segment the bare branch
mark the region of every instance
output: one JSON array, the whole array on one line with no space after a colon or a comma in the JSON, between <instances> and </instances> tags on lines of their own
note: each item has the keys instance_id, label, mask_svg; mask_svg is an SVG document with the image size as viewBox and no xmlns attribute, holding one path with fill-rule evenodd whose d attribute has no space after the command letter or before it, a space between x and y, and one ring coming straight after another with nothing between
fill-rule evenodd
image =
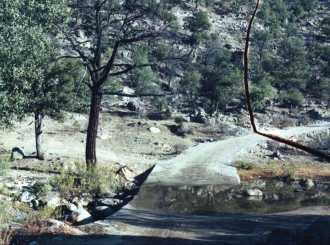
<instances>
[{"instance_id":1,"label":"bare branch","mask_svg":"<svg viewBox=\"0 0 330 245\"><path fill-rule=\"evenodd\" d=\"M116 76L128 73L129 72L132 70L139 68L148 67L155 65L156 64L147 64L135 65L125 64L121 64L121 66L126 66L127 68L120 71L115 72L108 74L111 76ZM118 64L117 65L118 67Z\"/></svg>"},{"instance_id":2,"label":"bare branch","mask_svg":"<svg viewBox=\"0 0 330 245\"><path fill-rule=\"evenodd\" d=\"M139 97L157 97L172 96L175 94L171 93L166 93L162 94L152 93L134 94L128 94L120 92L107 92L107 91L102 94L107 95L113 95L123 97L130 97L134 98Z\"/></svg>"}]
</instances>

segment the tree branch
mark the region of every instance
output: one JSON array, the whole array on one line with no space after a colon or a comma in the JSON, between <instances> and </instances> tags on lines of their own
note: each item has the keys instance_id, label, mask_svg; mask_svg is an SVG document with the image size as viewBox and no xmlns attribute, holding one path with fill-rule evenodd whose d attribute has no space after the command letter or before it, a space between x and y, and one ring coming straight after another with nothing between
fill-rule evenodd
<instances>
[{"instance_id":1,"label":"tree branch","mask_svg":"<svg viewBox=\"0 0 330 245\"><path fill-rule=\"evenodd\" d=\"M274 135L260 132L256 127L254 115L251 101L251 97L249 87L249 81L248 77L249 73L249 50L251 31L254 20L260 5L260 0L257 0L255 9L250 20L248 25L245 45L244 60L244 83L246 100L247 108L249 113L251 126L252 126L254 133L265 137L301 150L326 160L330 162L330 155L327 154L318 150L301 144L281 137Z\"/></svg>"},{"instance_id":2,"label":"tree branch","mask_svg":"<svg viewBox=\"0 0 330 245\"><path fill-rule=\"evenodd\" d=\"M127 66L127 68L117 72L110 73L109 75L112 76L116 76L120 75L125 74L134 69L145 67L147 67L155 65L156 64L147 64L135 65L125 64L121 64L121 66ZM117 65L118 67L118 64Z\"/></svg>"},{"instance_id":3,"label":"tree branch","mask_svg":"<svg viewBox=\"0 0 330 245\"><path fill-rule=\"evenodd\" d=\"M102 94L107 95L112 95L124 97L130 97L134 98L141 97L158 97L171 96L175 94L171 93L167 93L163 94L151 93L135 94L128 94L120 92L108 92L106 91Z\"/></svg>"}]
</instances>

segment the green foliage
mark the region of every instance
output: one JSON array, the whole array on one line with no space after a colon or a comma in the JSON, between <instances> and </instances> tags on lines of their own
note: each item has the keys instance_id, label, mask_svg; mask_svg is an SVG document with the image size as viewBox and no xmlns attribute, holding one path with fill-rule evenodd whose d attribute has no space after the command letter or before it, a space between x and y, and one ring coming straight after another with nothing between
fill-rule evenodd
<instances>
[{"instance_id":1,"label":"green foliage","mask_svg":"<svg viewBox=\"0 0 330 245\"><path fill-rule=\"evenodd\" d=\"M63 89L62 83L58 79L58 75L54 70L54 66L50 65L55 57L57 48L53 38L59 30L57 27L62 25L65 21L65 16L66 12L65 1L50 0L46 2L37 0L25 2L16 0L6 0L2 2L0 14L1 21L0 26L1 33L0 38L0 75L2 95L8 97L7 102L14 109L7 111L21 115L26 113L35 112L45 115L56 116L59 109L59 102L64 102L64 96L58 96Z\"/></svg>"},{"instance_id":2,"label":"green foliage","mask_svg":"<svg viewBox=\"0 0 330 245\"><path fill-rule=\"evenodd\" d=\"M262 21L262 22L269 30L272 35L277 36L280 32L280 28L284 25L286 21L289 16L288 8L287 7L284 0L267 0L269 1L264 1L258 14L258 16Z\"/></svg>"},{"instance_id":3,"label":"green foliage","mask_svg":"<svg viewBox=\"0 0 330 245\"><path fill-rule=\"evenodd\" d=\"M122 187L123 181L120 176L116 175L115 171L113 168L106 166L98 166L92 169L88 170L81 164L79 162L75 162L74 165L66 170L63 170L59 176L55 176L50 182L52 186L60 192L63 197L67 198L80 196L87 193L93 196L97 196L98 194L110 192L114 192Z\"/></svg>"},{"instance_id":4,"label":"green foliage","mask_svg":"<svg viewBox=\"0 0 330 245\"><path fill-rule=\"evenodd\" d=\"M180 81L180 89L184 95L185 94L188 98L189 102L194 104L197 96L198 96L201 88L201 84L200 84L202 77L201 73L197 70L192 69L188 69L184 74L182 79Z\"/></svg>"},{"instance_id":5,"label":"green foliage","mask_svg":"<svg viewBox=\"0 0 330 245\"><path fill-rule=\"evenodd\" d=\"M138 93L149 92L156 92L159 88L160 81L158 76L157 75L152 69L150 66L144 66L144 67L136 69L133 74L133 79L134 84L133 84L136 89ZM136 66L142 65L146 65L150 64L148 54L148 47L145 45L141 45L137 47L136 48L133 54L133 58L134 64L138 65Z\"/></svg>"},{"instance_id":6,"label":"green foliage","mask_svg":"<svg viewBox=\"0 0 330 245\"><path fill-rule=\"evenodd\" d=\"M201 93L210 101L211 107L211 111L224 110L229 103L236 99L240 97L241 91L240 87L241 75L240 70L233 64L232 59L230 52L222 48L216 40L215 42L211 43L208 49L205 54L204 59L204 64L201 68L202 79L201 80Z\"/></svg>"},{"instance_id":7,"label":"green foliage","mask_svg":"<svg viewBox=\"0 0 330 245\"><path fill-rule=\"evenodd\" d=\"M187 28L192 32L205 31L209 30L211 25L210 24L209 20L208 13L204 11L199 11L195 13L194 13L192 17L188 17L187 20Z\"/></svg>"},{"instance_id":8,"label":"green foliage","mask_svg":"<svg viewBox=\"0 0 330 245\"><path fill-rule=\"evenodd\" d=\"M190 41L192 45L197 44L203 41L208 39L208 32L211 26L208 15L208 13L204 11L198 11L192 14L194 15L189 17L185 18L186 24L185 28L186 27L192 34L191 39Z\"/></svg>"},{"instance_id":9,"label":"green foliage","mask_svg":"<svg viewBox=\"0 0 330 245\"><path fill-rule=\"evenodd\" d=\"M283 92L280 95L280 99L284 105L290 106L292 107L296 107L302 105L303 101L304 101L304 97L302 93L297 89L290 89L290 90Z\"/></svg>"},{"instance_id":10,"label":"green foliage","mask_svg":"<svg viewBox=\"0 0 330 245\"><path fill-rule=\"evenodd\" d=\"M234 164L237 169L242 170L252 170L254 168L254 164L250 162L244 161L238 161Z\"/></svg>"},{"instance_id":11,"label":"green foliage","mask_svg":"<svg viewBox=\"0 0 330 245\"><path fill-rule=\"evenodd\" d=\"M303 41L295 37L290 37L284 40L280 44L275 69L271 72L274 76L274 84L279 90L283 90L288 91L284 97L292 98L292 101L298 102L300 99L301 92L303 92L306 87L309 77L310 68L307 62L306 57L307 53ZM294 101L293 97L298 98Z\"/></svg>"},{"instance_id":12,"label":"green foliage","mask_svg":"<svg viewBox=\"0 0 330 245\"><path fill-rule=\"evenodd\" d=\"M259 111L263 111L265 109L267 102L270 102L275 96L274 90L272 86L271 85L272 81L270 77L265 76L265 77L261 78L263 79L257 82L259 83L253 86L252 87L251 95L253 104L255 110Z\"/></svg>"}]
</instances>

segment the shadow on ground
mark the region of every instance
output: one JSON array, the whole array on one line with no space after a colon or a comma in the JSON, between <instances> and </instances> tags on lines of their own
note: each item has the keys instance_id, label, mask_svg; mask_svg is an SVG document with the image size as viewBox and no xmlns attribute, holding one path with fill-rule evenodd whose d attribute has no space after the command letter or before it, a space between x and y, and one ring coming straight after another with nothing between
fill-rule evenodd
<instances>
[{"instance_id":1,"label":"shadow on ground","mask_svg":"<svg viewBox=\"0 0 330 245\"><path fill-rule=\"evenodd\" d=\"M155 245L167 245L228 244L259 245L263 244L272 245L299 245L308 244L321 245L330 244L330 235L328 231L330 227L330 217L315 215L234 215L227 214L214 216L194 216L172 215L157 214L147 211L123 209L114 216L107 220L101 221L96 224L100 226L105 227L108 234L100 235L93 235L93 233L82 236L58 235L26 236L16 237L15 245L28 244L32 241L37 242L33 244L48 245L86 245L132 245Z\"/></svg>"}]
</instances>

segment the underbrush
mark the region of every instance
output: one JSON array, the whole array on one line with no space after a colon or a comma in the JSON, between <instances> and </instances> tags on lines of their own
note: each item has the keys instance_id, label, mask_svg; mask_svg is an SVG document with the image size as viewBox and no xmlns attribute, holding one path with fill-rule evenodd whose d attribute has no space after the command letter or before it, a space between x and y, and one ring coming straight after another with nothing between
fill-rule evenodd
<instances>
[{"instance_id":1,"label":"underbrush","mask_svg":"<svg viewBox=\"0 0 330 245\"><path fill-rule=\"evenodd\" d=\"M10 158L7 156L0 156L0 176L1 176L5 175L8 170L10 169L11 165Z\"/></svg>"},{"instance_id":2,"label":"underbrush","mask_svg":"<svg viewBox=\"0 0 330 245\"><path fill-rule=\"evenodd\" d=\"M85 194L88 194L92 196L96 196L102 193L113 193L119 190L123 187L124 183L124 179L118 175L113 167L103 165L99 165L92 169L88 170L87 171L86 166L76 161L72 166L66 169L61 171L61 174L52 178L50 182L53 187L59 192L63 198L79 197Z\"/></svg>"}]
</instances>

